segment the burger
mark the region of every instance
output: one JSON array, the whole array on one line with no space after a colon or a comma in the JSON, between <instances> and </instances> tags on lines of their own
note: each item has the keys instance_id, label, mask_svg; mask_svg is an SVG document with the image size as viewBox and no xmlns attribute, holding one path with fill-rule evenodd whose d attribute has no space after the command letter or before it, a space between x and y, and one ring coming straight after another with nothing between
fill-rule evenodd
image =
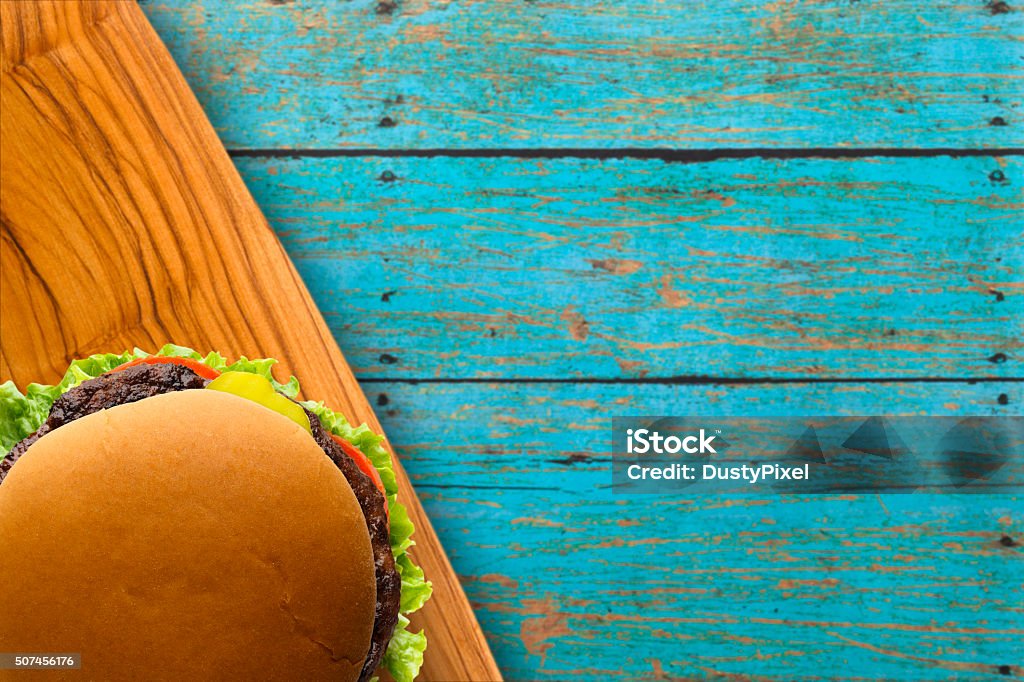
<instances>
[{"instance_id":1,"label":"burger","mask_svg":"<svg viewBox=\"0 0 1024 682\"><path fill-rule=\"evenodd\" d=\"M279 383L272 374L273 359L227 362L223 356L170 345L151 355L139 350L75 360L57 385L30 384L23 395L10 381L0 388L0 652L76 653L81 669L64 673L84 679L250 679L367 680L384 673L398 682L414 680L422 663L426 636L410 630L408 616L430 597L431 586L410 556L412 525L397 496L395 473L381 437L364 425L355 427L321 402L298 402L299 382Z\"/></svg>"}]
</instances>

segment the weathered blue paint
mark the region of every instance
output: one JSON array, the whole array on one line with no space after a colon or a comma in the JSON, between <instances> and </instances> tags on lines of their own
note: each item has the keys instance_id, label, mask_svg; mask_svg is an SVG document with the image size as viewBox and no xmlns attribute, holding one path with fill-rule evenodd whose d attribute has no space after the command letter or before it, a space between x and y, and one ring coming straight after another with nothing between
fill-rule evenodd
<instances>
[{"instance_id":1,"label":"weathered blue paint","mask_svg":"<svg viewBox=\"0 0 1024 682\"><path fill-rule=\"evenodd\" d=\"M444 147L617 147L1014 146L1022 143L1020 34L1024 33L1024 14L984 0L917 2L910 0L745 2L741 0L653 3L642 0L531 0L514 4L423 0L284 0L147 0L142 6L178 62L228 147L364 147L388 149Z\"/></svg>"},{"instance_id":2,"label":"weathered blue paint","mask_svg":"<svg viewBox=\"0 0 1024 682\"><path fill-rule=\"evenodd\" d=\"M630 678L771 679L988 679L1003 665L1019 666L1024 657L1024 626L1019 595L1024 577L1024 508L1016 496L918 495L783 497L626 496L610 492L608 414L772 415L784 408L788 414L1020 414L1022 384L738 386L727 387L522 384L497 383L482 385L376 383L364 386L371 400L388 403L378 411L465 586L504 672L512 679ZM996 404L997 392L1010 396L1010 407ZM1020 544L1005 547L1004 536Z\"/></svg>"},{"instance_id":3,"label":"weathered blue paint","mask_svg":"<svg viewBox=\"0 0 1024 682\"><path fill-rule=\"evenodd\" d=\"M633 160L415 159L238 159L240 171L281 238L358 375L380 377L660 377L678 375L824 377L1021 376L1024 273L1024 163L1018 158L940 158L920 159L741 161L683 164Z\"/></svg>"}]
</instances>

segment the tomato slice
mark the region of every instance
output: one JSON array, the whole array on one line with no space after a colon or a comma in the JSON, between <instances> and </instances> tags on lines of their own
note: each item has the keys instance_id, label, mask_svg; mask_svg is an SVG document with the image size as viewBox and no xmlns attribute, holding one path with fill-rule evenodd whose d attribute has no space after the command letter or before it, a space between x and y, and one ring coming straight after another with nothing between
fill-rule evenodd
<instances>
[{"instance_id":1,"label":"tomato slice","mask_svg":"<svg viewBox=\"0 0 1024 682\"><path fill-rule=\"evenodd\" d=\"M385 511L389 518L389 510L387 504L387 497L383 483L379 473L366 455L356 447L343 438L337 435L331 434L332 438L357 465L362 472L369 476L385 499Z\"/></svg>"},{"instance_id":2,"label":"tomato slice","mask_svg":"<svg viewBox=\"0 0 1024 682\"><path fill-rule=\"evenodd\" d=\"M200 362L189 358L156 356L143 357L121 365L109 371L114 373L131 367L146 364L177 364L188 368L192 370L201 377L212 380L220 376L220 372L207 366Z\"/></svg>"}]
</instances>

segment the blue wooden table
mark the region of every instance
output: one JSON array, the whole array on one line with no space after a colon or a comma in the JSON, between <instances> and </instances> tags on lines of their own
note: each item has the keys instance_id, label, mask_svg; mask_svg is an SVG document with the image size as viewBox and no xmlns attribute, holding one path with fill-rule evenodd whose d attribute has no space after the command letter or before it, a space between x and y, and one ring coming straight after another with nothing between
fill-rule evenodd
<instances>
[{"instance_id":1,"label":"blue wooden table","mask_svg":"<svg viewBox=\"0 0 1024 682\"><path fill-rule=\"evenodd\" d=\"M1024 674L1024 510L1017 496L915 495L636 498L611 494L608 442L612 415L1021 414L1024 295L1024 87L1024 14L1015 2L872 0L653 3L630 0L524 0L516 4L439 0L147 0L144 9L173 54L320 306L414 480L506 675L513 679L975 679Z\"/></svg>"}]
</instances>

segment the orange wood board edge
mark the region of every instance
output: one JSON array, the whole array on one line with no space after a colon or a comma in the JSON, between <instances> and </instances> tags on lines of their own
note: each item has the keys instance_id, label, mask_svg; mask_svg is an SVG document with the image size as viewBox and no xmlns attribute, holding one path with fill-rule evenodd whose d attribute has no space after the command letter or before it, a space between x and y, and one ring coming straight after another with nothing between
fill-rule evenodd
<instances>
[{"instance_id":1,"label":"orange wood board edge","mask_svg":"<svg viewBox=\"0 0 1024 682\"><path fill-rule=\"evenodd\" d=\"M137 346L150 349L172 342L233 356L274 357L281 361L279 378L293 372L301 381L305 396L323 400L353 421L382 429L316 307L172 59L134 1L23 1L1 3L0 135L2 228L0 246L0 380L12 379L22 388L31 381L54 382L72 358ZM403 469L398 465L399 494L416 526L414 555L434 585L434 596L413 621L428 632L428 647L421 680L497 680L501 676L462 588Z\"/></svg>"}]
</instances>

